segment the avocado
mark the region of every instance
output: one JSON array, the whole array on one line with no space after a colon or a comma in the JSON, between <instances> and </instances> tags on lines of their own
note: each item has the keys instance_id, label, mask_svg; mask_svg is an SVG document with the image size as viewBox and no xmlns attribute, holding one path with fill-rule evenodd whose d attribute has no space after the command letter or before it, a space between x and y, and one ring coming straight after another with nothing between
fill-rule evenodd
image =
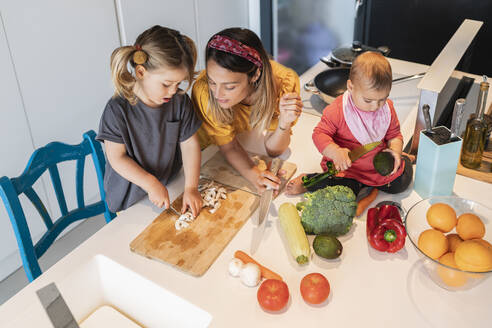
<instances>
[{"instance_id":1,"label":"avocado","mask_svg":"<svg viewBox=\"0 0 492 328\"><path fill-rule=\"evenodd\" d=\"M392 172L394 167L394 159L393 155L389 152L384 152L382 151L375 155L375 156L373 160L373 164L375 169L380 175L385 176L386 176Z\"/></svg>"},{"instance_id":2,"label":"avocado","mask_svg":"<svg viewBox=\"0 0 492 328\"><path fill-rule=\"evenodd\" d=\"M313 242L313 248L316 254L321 257L328 259L333 259L337 258L341 255L343 248L342 244L340 242L336 237L330 236L321 235L317 235Z\"/></svg>"}]
</instances>

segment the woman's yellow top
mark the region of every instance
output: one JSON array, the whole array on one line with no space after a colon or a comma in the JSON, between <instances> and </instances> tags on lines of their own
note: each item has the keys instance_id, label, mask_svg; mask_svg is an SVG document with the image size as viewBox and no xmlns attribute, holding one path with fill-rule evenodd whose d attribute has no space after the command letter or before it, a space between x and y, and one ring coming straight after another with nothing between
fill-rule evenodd
<instances>
[{"instance_id":1,"label":"woman's yellow top","mask_svg":"<svg viewBox=\"0 0 492 328\"><path fill-rule=\"evenodd\" d=\"M244 131L252 131L249 118L252 110L253 105L245 105L240 103L232 107L234 116L232 124L222 124L215 120L212 114L208 109L209 105L209 89L204 69L199 75L192 88L192 99L195 109L203 122L198 131L200 143L202 149L212 144L220 146L227 144L233 140L236 135ZM300 93L300 85L299 78L295 71L280 64L274 61L270 61L274 78L278 87L278 92L277 103L268 131L274 131L278 125L279 109L279 100L284 94L291 93Z\"/></svg>"}]
</instances>

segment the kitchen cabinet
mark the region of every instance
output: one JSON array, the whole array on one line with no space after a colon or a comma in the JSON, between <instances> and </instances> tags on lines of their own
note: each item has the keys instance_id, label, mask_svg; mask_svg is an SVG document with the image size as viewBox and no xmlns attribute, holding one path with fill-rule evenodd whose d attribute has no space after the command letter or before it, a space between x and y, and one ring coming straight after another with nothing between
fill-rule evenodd
<instances>
[{"instance_id":1,"label":"kitchen cabinet","mask_svg":"<svg viewBox=\"0 0 492 328\"><path fill-rule=\"evenodd\" d=\"M197 42L197 46L199 50L199 58L198 62L200 70L204 68L204 52L208 41L212 35L226 28L233 27L239 27L248 28L248 19L249 15L248 10L248 0L240 0L230 1L224 0L202 1L195 0L197 6L197 10L199 14L196 21L198 34Z\"/></svg>"},{"instance_id":2,"label":"kitchen cabinet","mask_svg":"<svg viewBox=\"0 0 492 328\"><path fill-rule=\"evenodd\" d=\"M243 27L247 28L249 24L249 0L228 1L226 0L209 0L205 1L191 0L183 0L178 2L153 0L145 2L145 6L140 2L129 0L118 0L117 3L120 19L120 28L122 36L122 40L124 44L133 44L140 33L152 26L157 24L175 29L188 36L194 40L198 51L197 71L204 69L204 51L208 40L215 33L227 27ZM142 20L142 16L147 18Z\"/></svg>"},{"instance_id":3,"label":"kitchen cabinet","mask_svg":"<svg viewBox=\"0 0 492 328\"><path fill-rule=\"evenodd\" d=\"M1 108L0 153L3 160L0 166L0 175L15 176L21 173L34 149L53 141L60 141L70 144L80 143L84 132L91 129L97 130L100 117L105 104L113 92L110 80L109 57L113 49L119 46L119 41L114 2L110 0L71 1L55 0L37 1L0 1L0 10L2 17L2 38L0 42L2 100L4 104ZM8 217L2 203L0 213L0 261L10 257L17 265L1 265L0 280L21 265L17 252L17 246ZM76 204L75 189L75 165L61 165L59 169L69 208L74 208ZM42 185L36 188L53 218L61 213L47 173L42 178ZM99 198L96 176L91 160L88 160L84 189L87 203ZM43 222L33 208L26 216L35 241L45 229Z\"/></svg>"},{"instance_id":4,"label":"kitchen cabinet","mask_svg":"<svg viewBox=\"0 0 492 328\"><path fill-rule=\"evenodd\" d=\"M0 80L0 85L2 104L0 107L0 166L1 170L0 175L13 176L21 172L30 155L34 149L30 135L29 127L26 118L19 89L16 80L15 71L11 59L8 47L7 39L2 24L0 27L0 72L2 72ZM0 281L18 267L20 259L18 254L16 240L10 222L9 217L4 207L0 205L0 260L3 260L0 270ZM36 224L31 225L34 235L41 233L41 227ZM32 208L27 208L25 214L29 216L36 211ZM46 195L43 189L40 195L41 199L46 200Z\"/></svg>"}]
</instances>

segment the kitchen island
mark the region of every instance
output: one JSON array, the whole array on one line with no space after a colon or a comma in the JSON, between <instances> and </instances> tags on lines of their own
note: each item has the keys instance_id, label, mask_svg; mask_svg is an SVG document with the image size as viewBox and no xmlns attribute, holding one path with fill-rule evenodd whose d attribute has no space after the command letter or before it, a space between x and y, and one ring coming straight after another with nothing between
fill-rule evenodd
<instances>
[{"instance_id":1,"label":"kitchen island","mask_svg":"<svg viewBox=\"0 0 492 328\"><path fill-rule=\"evenodd\" d=\"M139 301L132 313L124 308L123 302L118 309L141 323L149 307L160 307L161 313L148 322L159 322L159 315L163 319L173 310L164 300L160 302L159 295L150 295L155 289L161 289L206 311L210 316L199 323L188 325L197 327L208 324L213 327L314 327L329 325L340 327L489 327L492 317L491 307L492 279L487 280L473 289L465 292L450 292L439 287L427 277L417 251L408 239L404 248L396 254L380 253L370 247L366 241L365 214L355 220L349 233L339 238L343 245L342 256L335 260L326 260L314 255L308 265L300 266L293 260L275 214L271 214L260 247L253 257L261 263L281 275L289 287L290 299L286 308L280 313L267 313L261 309L256 299L257 287L247 287L227 273L228 263L237 249L249 252L253 228L251 220L246 223L202 277L194 277L166 264L145 258L130 251L129 243L158 216L161 210L151 205L146 198L125 211L0 307L0 327L52 327L36 295L36 290L54 281L79 321L105 302L100 295L89 290L97 284L104 294L130 291L137 282L146 287L132 292ZM311 140L312 129L319 121L319 104L314 96L303 91L302 98L306 109L293 129L291 145L281 158L297 164L297 173L319 171L321 157ZM394 101L406 142L413 133L418 99L417 80L395 86L390 96ZM301 278L311 272L320 272L330 281L331 291L328 301L318 306L310 306L303 301L299 289ZM491 206L492 185L457 175L454 190L455 195ZM115 274L100 280L83 270L95 257L116 264ZM410 186L409 191L396 195L390 195L380 192L374 204L381 200L399 200L406 210L421 199ZM394 71L401 75L420 73L428 66L390 59ZM169 186L171 200L182 192L184 179L181 173ZM300 77L302 85L310 80L326 66L320 62ZM274 213L283 202L298 202L302 197L281 195L271 203ZM202 164L217 151L217 147L210 147L203 151ZM195 314L186 311L183 304L182 320ZM106 287L105 283L113 282L117 287ZM124 296L127 304L131 304L131 296ZM84 302L84 309L78 308Z\"/></svg>"}]
</instances>

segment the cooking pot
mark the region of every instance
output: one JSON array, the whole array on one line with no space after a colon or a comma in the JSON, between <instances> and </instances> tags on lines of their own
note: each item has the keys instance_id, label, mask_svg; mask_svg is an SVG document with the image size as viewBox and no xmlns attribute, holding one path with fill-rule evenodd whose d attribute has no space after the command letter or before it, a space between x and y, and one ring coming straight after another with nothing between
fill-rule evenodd
<instances>
[{"instance_id":1,"label":"cooking pot","mask_svg":"<svg viewBox=\"0 0 492 328\"><path fill-rule=\"evenodd\" d=\"M343 67L339 67L326 70L316 75L314 79L304 85L304 89L307 91L317 95L324 101L329 104L335 100L335 98L344 93L347 88L346 84L349 76L350 68ZM408 76L402 77L393 80L393 84L411 80L423 77L426 72Z\"/></svg>"},{"instance_id":2,"label":"cooking pot","mask_svg":"<svg viewBox=\"0 0 492 328\"><path fill-rule=\"evenodd\" d=\"M355 41L350 45L343 46L333 49L332 52L327 56L321 57L320 60L321 61L330 67L350 67L354 59L363 52L370 51L378 52L385 56L389 55L390 49L386 46L381 46L377 48L372 47L363 45L359 41Z\"/></svg>"}]
</instances>

